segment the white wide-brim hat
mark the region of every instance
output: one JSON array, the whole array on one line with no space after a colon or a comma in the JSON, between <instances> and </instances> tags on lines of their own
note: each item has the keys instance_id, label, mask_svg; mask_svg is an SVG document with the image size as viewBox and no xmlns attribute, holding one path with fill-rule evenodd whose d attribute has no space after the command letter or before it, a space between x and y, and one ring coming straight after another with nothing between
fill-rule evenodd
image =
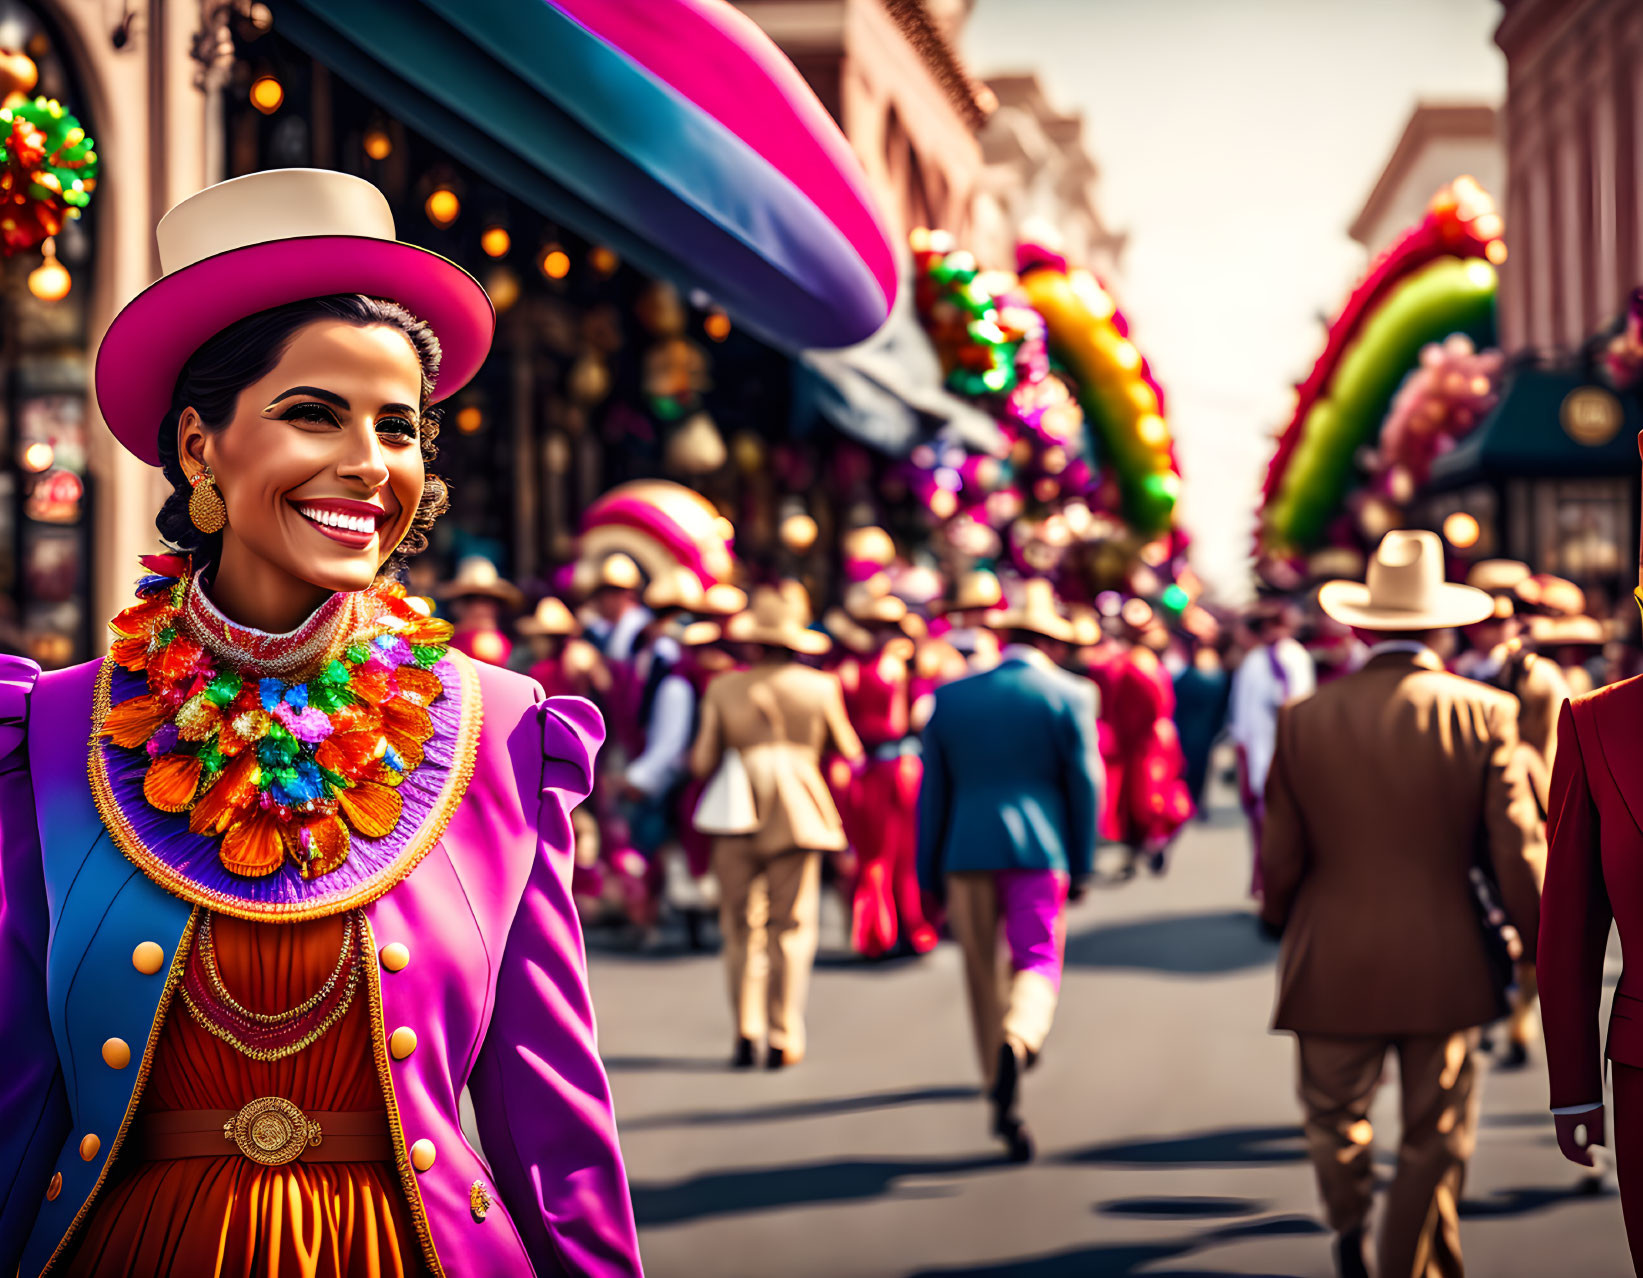
<instances>
[{"instance_id":1,"label":"white wide-brim hat","mask_svg":"<svg viewBox=\"0 0 1643 1278\"><path fill-rule=\"evenodd\" d=\"M496 315L482 286L463 268L434 252L397 240L390 206L380 191L365 179L330 170L293 168L257 172L213 185L182 201L163 217L155 230L163 276L125 305L106 332L96 358L95 385L99 407L114 436L144 463L160 465L158 435L184 365L205 342L234 323L256 313L305 299L338 294L359 294L394 301L431 326L442 352L431 400L437 403L455 393L478 372L492 344Z\"/></svg>"},{"instance_id":2,"label":"white wide-brim hat","mask_svg":"<svg viewBox=\"0 0 1643 1278\"><path fill-rule=\"evenodd\" d=\"M1338 580L1325 583L1319 590L1319 606L1330 617L1346 625L1367 630L1415 632L1475 624L1494 615L1494 600L1486 591L1445 581L1442 543L1436 533L1423 530L1398 530L1387 533L1368 565L1365 582Z\"/></svg>"}]
</instances>

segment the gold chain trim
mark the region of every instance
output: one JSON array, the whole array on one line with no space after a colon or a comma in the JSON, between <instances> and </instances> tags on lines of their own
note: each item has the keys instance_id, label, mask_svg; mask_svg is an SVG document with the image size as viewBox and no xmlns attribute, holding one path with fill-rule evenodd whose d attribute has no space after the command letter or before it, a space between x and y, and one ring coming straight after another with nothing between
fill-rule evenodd
<instances>
[{"instance_id":1,"label":"gold chain trim","mask_svg":"<svg viewBox=\"0 0 1643 1278\"><path fill-rule=\"evenodd\" d=\"M101 746L101 728L111 707L111 683L116 663L106 657L97 675L88 761L90 787L101 818L117 846L147 877L179 898L230 916L257 921L273 920L302 921L368 905L406 877L441 837L465 794L474 769L483 714L478 676L470 660L453 648L446 655L458 673L461 699L460 717L452 759L443 788L430 814L396 859L361 884L334 896L295 902L250 901L220 890L203 887L152 853L137 834L114 796Z\"/></svg>"},{"instance_id":2,"label":"gold chain trim","mask_svg":"<svg viewBox=\"0 0 1643 1278\"><path fill-rule=\"evenodd\" d=\"M380 965L371 961L365 976L371 1023L372 1049L383 1094L396 1166L425 1259L434 1278L445 1278L445 1271L439 1259L423 1202L417 1175L410 1161L398 1105L386 1043L385 1019L381 1002ZM377 949L369 919L363 918L366 951L374 956Z\"/></svg>"},{"instance_id":3,"label":"gold chain trim","mask_svg":"<svg viewBox=\"0 0 1643 1278\"><path fill-rule=\"evenodd\" d=\"M367 965L369 954L361 945L354 966L349 974L343 998L320 1022L295 1042L285 1046L262 1048L250 1046L242 1042L226 1028L216 1023L197 1005L186 984L179 991L183 1004L194 1021L203 1029L246 1058L261 1063L268 1063L290 1057L315 1043L345 1016L353 1003L360 982L362 969ZM209 942L209 914L201 941L202 946ZM321 994L326 993L335 982L338 973L334 974ZM346 945L343 952L343 963L347 960ZM349 945L353 944L354 938L350 936Z\"/></svg>"},{"instance_id":4,"label":"gold chain trim","mask_svg":"<svg viewBox=\"0 0 1643 1278\"><path fill-rule=\"evenodd\" d=\"M212 915L208 912L200 925L198 945L203 967L211 992L228 1011L248 1021L263 1025L276 1025L297 1019L319 1006L329 994L341 977L356 939L356 915L351 911L345 920L343 938L336 965L327 979L314 994L297 1006L275 1013L258 1013L244 1007L233 998L222 979L215 952Z\"/></svg>"},{"instance_id":5,"label":"gold chain trim","mask_svg":"<svg viewBox=\"0 0 1643 1278\"><path fill-rule=\"evenodd\" d=\"M187 957L190 951L200 912L197 905L191 912L176 946L135 1080L133 1089L120 1125L108 1150L96 1181L40 1273L39 1278L45 1278L55 1266L89 1212L108 1176L135 1116L153 1065L154 1053L173 997L181 981Z\"/></svg>"}]
</instances>

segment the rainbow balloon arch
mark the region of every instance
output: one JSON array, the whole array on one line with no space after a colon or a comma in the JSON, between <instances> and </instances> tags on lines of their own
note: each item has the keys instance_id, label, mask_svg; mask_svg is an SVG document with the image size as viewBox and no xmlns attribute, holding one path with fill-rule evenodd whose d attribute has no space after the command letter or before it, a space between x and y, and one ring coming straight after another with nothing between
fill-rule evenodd
<instances>
[{"instance_id":1,"label":"rainbow balloon arch","mask_svg":"<svg viewBox=\"0 0 1643 1278\"><path fill-rule=\"evenodd\" d=\"M1328 328L1324 348L1306 381L1298 385L1294 412L1280 436L1262 488L1256 544L1256 570L1266 585L1293 590L1316 576L1352 572L1382 535L1402 522L1435 459L1474 429L1498 400L1503 358L1495 346L1496 267L1506 259L1502 222L1487 194L1471 178L1460 178L1437 194L1424 217L1373 264Z\"/></svg>"},{"instance_id":2,"label":"rainbow balloon arch","mask_svg":"<svg viewBox=\"0 0 1643 1278\"><path fill-rule=\"evenodd\" d=\"M1052 577L1067 598L1086 599L1106 594L1148 598L1176 617L1193 601L1199 586L1186 564L1187 537L1176 519L1181 475L1165 412L1164 394L1111 295L1088 270L1070 268L1064 257L1042 244L1023 242L1017 249L1016 272L984 270L943 231L918 230L911 235L916 309L941 359L947 390L989 411L999 428L1003 443L995 453L978 453L956 443L932 442L915 449L899 476L928 514L937 541L970 563L1006 562L1022 575Z\"/></svg>"}]
</instances>

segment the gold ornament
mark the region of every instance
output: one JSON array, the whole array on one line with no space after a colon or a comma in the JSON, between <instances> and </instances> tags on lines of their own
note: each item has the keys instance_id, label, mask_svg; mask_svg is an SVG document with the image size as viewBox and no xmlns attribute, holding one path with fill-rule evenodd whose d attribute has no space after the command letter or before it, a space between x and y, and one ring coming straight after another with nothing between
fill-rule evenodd
<instances>
[{"instance_id":1,"label":"gold ornament","mask_svg":"<svg viewBox=\"0 0 1643 1278\"><path fill-rule=\"evenodd\" d=\"M227 522L226 506L208 468L191 478L192 491L189 502L189 514L191 521L199 531L208 535L220 532Z\"/></svg>"}]
</instances>

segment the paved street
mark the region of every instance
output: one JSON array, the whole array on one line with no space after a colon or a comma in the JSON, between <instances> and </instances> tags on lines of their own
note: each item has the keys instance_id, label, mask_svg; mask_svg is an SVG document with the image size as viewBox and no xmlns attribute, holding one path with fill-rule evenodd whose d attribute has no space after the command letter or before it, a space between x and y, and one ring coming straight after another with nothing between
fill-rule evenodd
<instances>
[{"instance_id":1,"label":"paved street","mask_svg":"<svg viewBox=\"0 0 1643 1278\"><path fill-rule=\"evenodd\" d=\"M1244 834L1222 805L1216 824L1190 828L1166 879L1102 885L1072 914L1063 1004L1042 1065L1028 1080L1025 1111L1040 1143L1039 1161L1024 1169L1003 1164L985 1126L962 1004L957 950L947 943L930 959L863 966L842 954L842 919L833 902L812 1001L810 1058L798 1069L774 1075L728 1071L729 1029L715 956L594 954L593 981L649 1272L661 1278L752 1275L829 1278L857 1275L1328 1275L1332 1270L1292 1098L1292 1042L1266 1033L1274 949L1256 938L1241 892L1247 871ZM1558 1158L1544 1111L1544 1074L1539 1060L1524 1074L1485 1074L1485 1121L1468 1188L1463 1239L1470 1271L1483 1276L1628 1273L1617 1199L1581 1192L1577 1171ZM1382 1167L1390 1172L1397 1122L1390 1088L1375 1112Z\"/></svg>"}]
</instances>

